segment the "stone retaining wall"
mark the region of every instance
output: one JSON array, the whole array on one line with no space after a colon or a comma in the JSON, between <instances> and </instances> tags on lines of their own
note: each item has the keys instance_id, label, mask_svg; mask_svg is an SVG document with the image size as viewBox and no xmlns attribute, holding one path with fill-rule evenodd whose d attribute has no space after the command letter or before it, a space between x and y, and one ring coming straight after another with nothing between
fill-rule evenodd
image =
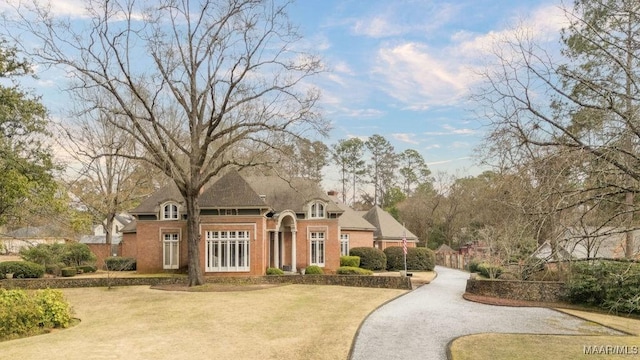
<instances>
[{"instance_id":1,"label":"stone retaining wall","mask_svg":"<svg viewBox=\"0 0 640 360\"><path fill-rule=\"evenodd\" d=\"M302 284L325 285L334 285L358 287L404 289L408 291L412 289L410 278L406 277L373 276L337 275L287 275L285 276L254 276L232 277L205 277L206 283L237 284ZM174 277L148 277L106 278L102 277L90 278L51 278L29 279L10 279L0 280L0 288L13 288L32 289L55 288L102 287L112 286L159 285L182 283L187 283L187 278L182 276Z\"/></svg>"},{"instance_id":2,"label":"stone retaining wall","mask_svg":"<svg viewBox=\"0 0 640 360\"><path fill-rule=\"evenodd\" d=\"M565 290L564 283L560 282L528 281L502 280L486 280L468 279L465 292L477 295L494 297L517 300L544 302L559 302L563 301Z\"/></svg>"}]
</instances>

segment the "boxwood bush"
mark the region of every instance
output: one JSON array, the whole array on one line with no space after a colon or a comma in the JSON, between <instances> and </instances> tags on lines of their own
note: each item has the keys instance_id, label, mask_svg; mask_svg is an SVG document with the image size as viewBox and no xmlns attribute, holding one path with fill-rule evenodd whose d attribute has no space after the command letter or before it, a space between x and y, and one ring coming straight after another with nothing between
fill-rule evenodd
<instances>
[{"instance_id":1,"label":"boxwood bush","mask_svg":"<svg viewBox=\"0 0 640 360\"><path fill-rule=\"evenodd\" d=\"M412 270L421 271L433 271L435 264L435 252L432 250L425 247L418 247L414 248L408 248L407 259L407 265L408 269Z\"/></svg>"},{"instance_id":2,"label":"boxwood bush","mask_svg":"<svg viewBox=\"0 0 640 360\"><path fill-rule=\"evenodd\" d=\"M322 268L316 265L308 265L305 270L305 274L312 275L318 274L322 274L324 273Z\"/></svg>"},{"instance_id":3,"label":"boxwood bush","mask_svg":"<svg viewBox=\"0 0 640 360\"><path fill-rule=\"evenodd\" d=\"M375 271L376 270L385 270L387 266L387 261L385 253L381 250L376 248L370 247L357 247L350 249L350 256L356 256L360 257L360 267L366 269Z\"/></svg>"},{"instance_id":4,"label":"boxwood bush","mask_svg":"<svg viewBox=\"0 0 640 360\"><path fill-rule=\"evenodd\" d=\"M338 268L336 273L340 275L372 275L374 272L370 270L357 267L347 266L342 266Z\"/></svg>"},{"instance_id":5,"label":"boxwood bush","mask_svg":"<svg viewBox=\"0 0 640 360\"><path fill-rule=\"evenodd\" d=\"M435 253L430 249L422 247L416 248L408 248L406 257L408 270L421 271L432 271L435 266ZM384 252L387 258L387 270L391 271L404 270L404 259L403 248L399 246L385 248Z\"/></svg>"},{"instance_id":6,"label":"boxwood bush","mask_svg":"<svg viewBox=\"0 0 640 360\"><path fill-rule=\"evenodd\" d=\"M360 266L360 257L358 256L341 256L340 259L340 266L352 267L356 267L356 268Z\"/></svg>"},{"instance_id":7,"label":"boxwood bush","mask_svg":"<svg viewBox=\"0 0 640 360\"><path fill-rule=\"evenodd\" d=\"M386 270L393 271L400 270L404 270L404 259L403 248L399 246L391 246L393 247L388 247L384 249L384 253L386 257Z\"/></svg>"},{"instance_id":8,"label":"boxwood bush","mask_svg":"<svg viewBox=\"0 0 640 360\"><path fill-rule=\"evenodd\" d=\"M0 278L4 279L8 273L13 273L13 278L40 278L44 276L45 271L45 267L42 265L26 261L8 261L0 263Z\"/></svg>"},{"instance_id":9,"label":"boxwood bush","mask_svg":"<svg viewBox=\"0 0 640 360\"><path fill-rule=\"evenodd\" d=\"M67 267L61 269L61 276L64 277L72 277L76 275L78 273L76 268L74 267Z\"/></svg>"},{"instance_id":10,"label":"boxwood bush","mask_svg":"<svg viewBox=\"0 0 640 360\"><path fill-rule=\"evenodd\" d=\"M107 257L105 260L105 265L106 263L107 270L114 271L132 271L136 270L136 259L128 257Z\"/></svg>"},{"instance_id":11,"label":"boxwood bush","mask_svg":"<svg viewBox=\"0 0 640 360\"><path fill-rule=\"evenodd\" d=\"M271 267L268 267L266 271L266 275L275 275L279 276L280 275L284 275L284 271L280 269Z\"/></svg>"}]
</instances>

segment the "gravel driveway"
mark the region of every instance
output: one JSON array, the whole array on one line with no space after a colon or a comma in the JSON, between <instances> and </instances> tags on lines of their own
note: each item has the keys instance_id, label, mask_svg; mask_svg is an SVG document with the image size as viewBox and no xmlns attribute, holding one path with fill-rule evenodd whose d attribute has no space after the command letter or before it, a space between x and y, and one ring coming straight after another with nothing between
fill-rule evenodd
<instances>
[{"instance_id":1,"label":"gravel driveway","mask_svg":"<svg viewBox=\"0 0 640 360\"><path fill-rule=\"evenodd\" d=\"M445 360L447 344L460 336L477 333L534 333L557 334L585 334L589 332L601 334L621 334L613 330L546 308L526 308L491 306L467 301L462 298L469 274L465 272L436 266L438 276L434 281L411 292L381 307L370 315L363 323L353 346L351 360L428 359Z\"/></svg>"}]
</instances>

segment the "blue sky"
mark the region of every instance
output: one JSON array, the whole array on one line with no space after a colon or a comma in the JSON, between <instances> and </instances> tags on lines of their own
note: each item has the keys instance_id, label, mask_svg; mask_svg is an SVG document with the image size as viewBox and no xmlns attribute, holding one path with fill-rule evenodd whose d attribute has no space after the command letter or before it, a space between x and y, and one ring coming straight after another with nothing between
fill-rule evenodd
<instances>
[{"instance_id":1,"label":"blue sky","mask_svg":"<svg viewBox=\"0 0 640 360\"><path fill-rule=\"evenodd\" d=\"M474 165L473 154L485 130L473 113L473 105L467 101L470 89L478 82L476 71L487 61L488 51L494 37L505 36L517 25L531 27L543 41L556 41L562 18L556 1L458 0L454 1L434 0L301 0L292 9L290 17L300 25L300 30L325 60L332 71L318 79L316 84L323 89L323 107L334 128L329 143L348 137L366 137L373 134L381 134L391 141L398 152L411 147L423 155L433 172L444 171L461 176L477 174L482 170Z\"/></svg>"},{"instance_id":2,"label":"blue sky","mask_svg":"<svg viewBox=\"0 0 640 360\"><path fill-rule=\"evenodd\" d=\"M547 42L556 42L563 18L558 8L561 0L535 1L487 0L300 0L290 8L290 18L299 25L306 42L323 58L329 71L312 80L323 92L321 105L326 117L333 123L333 129L329 138L323 140L330 144L351 137L365 138L373 134L384 135L399 152L409 148L419 150L433 172L444 171L458 176L475 175L482 171L474 163L473 156L485 129L473 113L473 104L468 102L469 91L479 80L476 73L490 58L490 49L495 37L508 36L517 25L534 29L536 37ZM60 90L59 79L53 79L45 71L32 86L55 116L61 116L57 111L66 105ZM53 0L52 10L63 15L81 16L82 0ZM7 3L0 4L0 11L7 11ZM7 0L15 4L20 0Z\"/></svg>"}]
</instances>

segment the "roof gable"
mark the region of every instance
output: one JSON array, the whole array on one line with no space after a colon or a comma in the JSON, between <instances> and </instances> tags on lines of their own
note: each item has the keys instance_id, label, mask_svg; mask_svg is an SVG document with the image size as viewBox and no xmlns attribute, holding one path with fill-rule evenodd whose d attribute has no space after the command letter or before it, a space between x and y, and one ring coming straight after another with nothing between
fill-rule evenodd
<instances>
[{"instance_id":1,"label":"roof gable","mask_svg":"<svg viewBox=\"0 0 640 360\"><path fill-rule=\"evenodd\" d=\"M341 213L342 211L316 183L310 180L299 178L294 178L289 180L276 176L254 176L245 178L247 182L254 190L258 194L264 196L264 202L276 211L292 210L297 213L301 213L305 212L309 203L315 200L323 201L326 205L326 212L336 212Z\"/></svg>"},{"instance_id":2,"label":"roof gable","mask_svg":"<svg viewBox=\"0 0 640 360\"><path fill-rule=\"evenodd\" d=\"M215 182L200 195L199 200L201 208L266 208L265 202L254 190L247 182L246 180L235 171L230 171Z\"/></svg>"},{"instance_id":3,"label":"roof gable","mask_svg":"<svg viewBox=\"0 0 640 360\"><path fill-rule=\"evenodd\" d=\"M377 228L374 234L375 240L401 240L406 236L406 240L417 241L417 237L402 225L388 213L379 207L375 206L363 215L363 218L372 224Z\"/></svg>"}]
</instances>

